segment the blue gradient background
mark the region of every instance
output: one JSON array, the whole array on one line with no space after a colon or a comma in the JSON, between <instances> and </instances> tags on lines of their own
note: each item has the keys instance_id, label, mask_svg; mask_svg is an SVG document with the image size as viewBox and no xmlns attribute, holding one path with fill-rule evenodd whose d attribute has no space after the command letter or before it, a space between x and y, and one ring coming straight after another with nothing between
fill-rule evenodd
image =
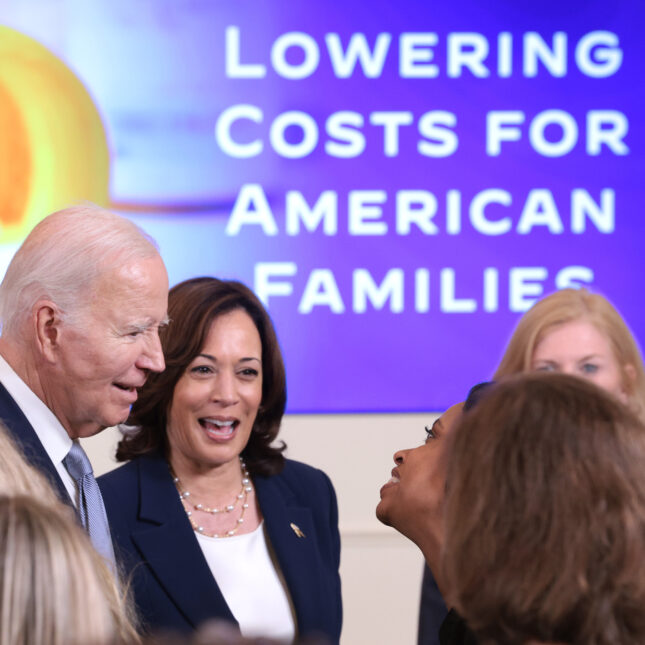
<instances>
[{"instance_id":1,"label":"blue gradient background","mask_svg":"<svg viewBox=\"0 0 645 645\"><path fill-rule=\"evenodd\" d=\"M67 62L91 92L105 121L112 153L111 197L114 205L157 238L173 284L196 274L236 278L253 287L254 263L291 261L299 265L292 297L270 299L269 309L278 331L287 365L290 412L382 412L439 410L462 398L473 383L490 378L518 316L508 309L508 269L518 266L544 266L550 269L542 293L554 290L554 274L563 266L584 265L595 270L594 290L607 295L622 313L642 345L645 332L643 297L643 133L645 40L641 37L645 7L640 1L607 2L574 0L526 4L508 0L361 2L353 0L319 2L202 1L57 0L26 0L17 7L0 5L0 21L35 37ZM316 152L302 159L281 159L266 142L263 154L251 159L232 159L219 150L214 137L215 122L224 109L243 102L259 106L264 111L264 125L252 129L266 133L273 118L286 110L301 110L316 118L322 135ZM484 236L468 224L467 205L474 194L489 187L512 192L512 208L490 207L490 218L510 214L516 224L529 189L551 189L566 227L561 236L535 229L528 235ZM377 110L411 110L416 124L402 130L398 157L384 157L381 129L365 124L367 147L360 157L340 160L324 154L324 121L331 113L350 109L366 116ZM364 32L372 46L379 32L393 34L382 76L368 79L358 70L348 80L334 77L324 41L326 32L339 33L344 46L353 32ZM284 198L287 190L300 190L312 205L323 190L336 190L339 198L338 236L327 237L318 232L289 237L284 232ZM397 314L384 310L352 314L351 273L365 267L378 282L392 267L406 270L405 312ZM574 116L580 128L580 141L571 153L559 158L544 158L531 148L526 135L530 118L545 109L563 109ZM271 69L269 53L276 38L287 31L304 31L318 42L322 59L314 75L298 81L281 78ZM569 69L565 78L554 78L541 67L535 79L521 76L521 34L535 30L549 43L555 30L568 33ZM427 189L439 198L438 234L399 236L394 232L394 194L400 189ZM624 56L619 72L607 78L589 78L577 70L572 50L581 36L596 29L617 33ZM590 225L582 236L568 233L569 193L574 188L586 188L596 201L605 186L616 191L616 231L606 236ZM450 32L479 32L490 39L490 78L475 78L466 70L459 79L446 78L445 36ZM268 238L256 227L246 227L234 238L223 232L240 187L247 182L263 185L281 233ZM584 115L590 109L620 110L629 119L628 156L616 156L605 148L599 157L584 153ZM433 159L417 154L416 118L434 108L456 113L459 148L451 157ZM347 192L352 189L388 191L383 217L391 231L383 237L358 237L347 234ZM439 42L433 49L440 72L436 79L405 79L398 76L398 34L424 31L437 33ZM296 310L308 275L313 268L332 269L347 309L340 315L320 306L306 316ZM500 157L485 156L485 114L492 110L523 110L527 117L521 142L503 144ZM224 33L228 24L240 26L242 61L268 65L265 79L228 79L225 74ZM471 315L439 312L439 271L446 266L456 269L458 297L475 297L480 309ZM514 74L509 78L496 78L496 36L501 30L514 34ZM463 229L460 235L446 235L443 203L448 189L462 191ZM483 269L493 266L500 271L499 311L481 312ZM429 268L431 276L430 312L417 314L412 303L414 269Z\"/></svg>"}]
</instances>

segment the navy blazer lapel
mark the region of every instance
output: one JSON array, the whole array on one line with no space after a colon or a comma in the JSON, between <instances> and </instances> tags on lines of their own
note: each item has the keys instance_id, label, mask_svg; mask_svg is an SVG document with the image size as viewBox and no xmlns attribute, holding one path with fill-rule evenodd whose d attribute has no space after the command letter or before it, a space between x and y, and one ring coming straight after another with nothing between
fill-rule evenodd
<instances>
[{"instance_id":1,"label":"navy blazer lapel","mask_svg":"<svg viewBox=\"0 0 645 645\"><path fill-rule=\"evenodd\" d=\"M155 576L178 609L195 628L213 616L215 608L219 615L231 621L235 620L218 587L198 544L197 539L185 513L164 459L159 457L141 459L139 465L140 507L138 529L132 532L132 539Z\"/></svg>"},{"instance_id":2,"label":"navy blazer lapel","mask_svg":"<svg viewBox=\"0 0 645 645\"><path fill-rule=\"evenodd\" d=\"M0 420L5 424L14 440L19 444L27 461L41 472L47 478L62 501L69 505L73 505L69 495L55 467L32 426L17 403L0 382Z\"/></svg>"},{"instance_id":3,"label":"navy blazer lapel","mask_svg":"<svg viewBox=\"0 0 645 645\"><path fill-rule=\"evenodd\" d=\"M298 629L302 635L318 624L318 609L328 603L322 596L324 592L323 587L320 583L320 571L322 566L317 546L316 535L310 510L299 505L285 485L280 485L278 477L257 477L254 481L259 503L264 519L266 530L290 594L298 621Z\"/></svg>"}]
</instances>

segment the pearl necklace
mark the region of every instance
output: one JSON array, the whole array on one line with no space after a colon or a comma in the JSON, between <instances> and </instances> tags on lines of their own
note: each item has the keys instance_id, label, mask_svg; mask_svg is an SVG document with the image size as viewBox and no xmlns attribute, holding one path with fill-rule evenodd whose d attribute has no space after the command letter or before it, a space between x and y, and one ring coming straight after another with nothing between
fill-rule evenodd
<instances>
[{"instance_id":1,"label":"pearl necklace","mask_svg":"<svg viewBox=\"0 0 645 645\"><path fill-rule=\"evenodd\" d=\"M248 495L253 489L250 478L242 457L240 457L240 462L242 477L242 485L241 489L233 503L220 508L211 508L201 503L194 502L191 493L183 487L179 479L175 474L171 466L169 466L173 481L179 493L180 500L194 531L208 537L219 538L232 537L243 523L245 511L248 507ZM237 505L238 501L242 501L240 517L237 519L235 528L228 531L222 535L215 533L207 533L204 527L198 524L193 517L193 509L199 511L215 515L221 513L232 513Z\"/></svg>"}]
</instances>

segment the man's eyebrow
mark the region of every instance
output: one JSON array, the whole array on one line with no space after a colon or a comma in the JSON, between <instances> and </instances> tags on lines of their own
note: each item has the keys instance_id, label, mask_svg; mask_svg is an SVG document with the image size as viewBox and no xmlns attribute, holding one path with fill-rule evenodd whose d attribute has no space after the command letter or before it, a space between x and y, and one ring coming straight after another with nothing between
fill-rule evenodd
<instances>
[{"instance_id":1,"label":"man's eyebrow","mask_svg":"<svg viewBox=\"0 0 645 645\"><path fill-rule=\"evenodd\" d=\"M160 327L165 327L170 323L170 319L167 315L158 322L153 319L149 319L143 324L146 328L155 327L155 326Z\"/></svg>"},{"instance_id":2,"label":"man's eyebrow","mask_svg":"<svg viewBox=\"0 0 645 645\"><path fill-rule=\"evenodd\" d=\"M127 329L129 330L142 331L140 332L146 331L154 327L164 327L168 325L170 320L167 316L158 323L151 319L149 319L143 322L133 322L127 325Z\"/></svg>"}]
</instances>

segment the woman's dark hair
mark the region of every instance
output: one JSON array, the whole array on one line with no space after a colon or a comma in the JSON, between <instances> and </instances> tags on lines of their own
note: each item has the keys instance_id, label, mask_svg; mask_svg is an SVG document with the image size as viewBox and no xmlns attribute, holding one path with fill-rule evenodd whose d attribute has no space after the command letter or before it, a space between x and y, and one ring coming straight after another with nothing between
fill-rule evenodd
<instances>
[{"instance_id":1,"label":"woman's dark hair","mask_svg":"<svg viewBox=\"0 0 645 645\"><path fill-rule=\"evenodd\" d=\"M141 455L157 451L168 452L166 429L175 386L187 367L202 349L214 320L220 316L235 310L244 310L254 322L261 338L263 379L261 404L247 445L242 453L249 472L264 475L277 474L284 465L284 442L278 446L271 446L277 436L286 404L286 381L284 365L276 334L270 318L262 304L249 288L239 282L206 277L199 277L179 283L170 290L168 304L169 325L159 332L166 365L164 372L150 374L131 410L127 423L136 427L135 431L126 435L119 443L116 455L117 461L125 461Z\"/></svg>"},{"instance_id":2,"label":"woman's dark hair","mask_svg":"<svg viewBox=\"0 0 645 645\"><path fill-rule=\"evenodd\" d=\"M589 645L626 645L645 641L645 429L634 413L607 393L585 380L561 374L533 374L510 377L488 387L472 411L465 412L450 439L445 510L445 543L442 563L451 601L482 642L514 645L531 641Z\"/></svg>"},{"instance_id":3,"label":"woman's dark hair","mask_svg":"<svg viewBox=\"0 0 645 645\"><path fill-rule=\"evenodd\" d=\"M484 395L495 383L494 381L484 381L472 386L469 391L463 406L463 412L466 412L474 408Z\"/></svg>"}]
</instances>

